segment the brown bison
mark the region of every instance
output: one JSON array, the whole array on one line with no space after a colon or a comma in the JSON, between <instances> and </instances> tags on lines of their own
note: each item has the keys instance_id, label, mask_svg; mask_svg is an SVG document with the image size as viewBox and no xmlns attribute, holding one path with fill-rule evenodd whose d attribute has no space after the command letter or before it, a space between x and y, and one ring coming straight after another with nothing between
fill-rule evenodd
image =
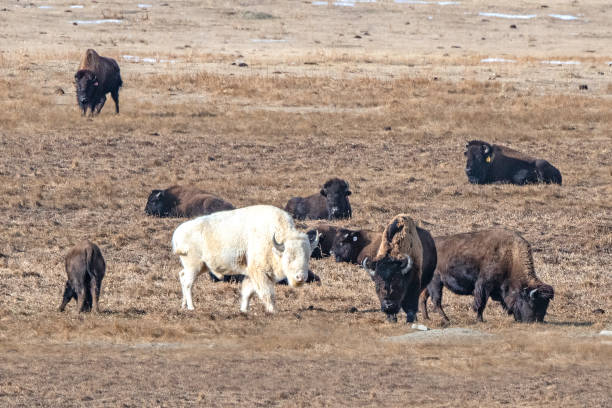
<instances>
[{"instance_id":1,"label":"brown bison","mask_svg":"<svg viewBox=\"0 0 612 408\"><path fill-rule=\"evenodd\" d=\"M381 244L377 254L373 259L365 258L362 265L369 273L375 283L376 289L381 305L381 309L387 316L387 320L395 322L400 308L406 313L406 322L413 322L416 317L420 291L429 284L436 266L437 258L436 247L430 233L422 228L418 230L413 220L405 214L401 214L393 218L382 234Z\"/></svg>"},{"instance_id":2,"label":"brown bison","mask_svg":"<svg viewBox=\"0 0 612 408\"><path fill-rule=\"evenodd\" d=\"M176 185L163 190L153 190L150 194L145 209L147 214L159 217L193 217L210 214L215 212L235 209L233 205L216 196L198 189Z\"/></svg>"},{"instance_id":3,"label":"brown bison","mask_svg":"<svg viewBox=\"0 0 612 408\"><path fill-rule=\"evenodd\" d=\"M67 277L63 299L58 311L63 312L66 306L72 298L76 299L78 313L92 310L92 308L98 314L99 310L98 304L102 280L105 274L106 265L99 247L95 244L85 240L71 249L66 256L65 261L65 266Z\"/></svg>"},{"instance_id":4,"label":"brown bison","mask_svg":"<svg viewBox=\"0 0 612 408\"><path fill-rule=\"evenodd\" d=\"M325 182L319 193L306 197L295 197L290 199L285 207L285 211L289 212L293 217L300 220L307 219L327 219L331 220L336 219L350 218L352 215L352 210L348 198L351 193L347 182L338 178L334 178Z\"/></svg>"},{"instance_id":5,"label":"brown bison","mask_svg":"<svg viewBox=\"0 0 612 408\"><path fill-rule=\"evenodd\" d=\"M120 70L117 62L113 59L99 56L94 49L88 49L82 59L78 70L75 76L76 91L78 104L84 116L89 108L92 116L100 112L106 100L106 94L110 92L115 104L117 115L119 112L119 89L123 83L120 74Z\"/></svg>"},{"instance_id":6,"label":"brown bison","mask_svg":"<svg viewBox=\"0 0 612 408\"><path fill-rule=\"evenodd\" d=\"M554 296L554 288L541 282L535 274L530 244L517 232L504 229L493 229L477 232L467 233L435 238L438 255L437 267L431 282L422 292L420 298L420 306L425 318L428 319L427 300L430 295L435 308L446 322L448 319L441 306L443 285L458 295L474 295L474 307L479 321L483 320L482 315L489 297L500 302L508 314L513 314L516 321L521 322L543 321L549 302Z\"/></svg>"},{"instance_id":7,"label":"brown bison","mask_svg":"<svg viewBox=\"0 0 612 408\"><path fill-rule=\"evenodd\" d=\"M532 183L551 183L562 184L562 177L560 171L545 160L536 159L504 146L494 145L482 141L474 140L467 143L465 154L467 159L465 171L470 183L474 184L501 183L510 183L520 185Z\"/></svg>"},{"instance_id":8,"label":"brown bison","mask_svg":"<svg viewBox=\"0 0 612 408\"><path fill-rule=\"evenodd\" d=\"M335 238L330 252L334 255L336 262L347 262L357 264L361 264L366 257L372 259L377 255L382 239L382 233L366 230L343 230Z\"/></svg>"},{"instance_id":9,"label":"brown bison","mask_svg":"<svg viewBox=\"0 0 612 408\"><path fill-rule=\"evenodd\" d=\"M313 229L306 231L311 241L315 238L316 234L319 234L318 246L313 251L311 255L312 258L319 259L329 256L333 246L338 237L345 233L350 232L350 230L332 225L328 224L320 224Z\"/></svg>"}]
</instances>

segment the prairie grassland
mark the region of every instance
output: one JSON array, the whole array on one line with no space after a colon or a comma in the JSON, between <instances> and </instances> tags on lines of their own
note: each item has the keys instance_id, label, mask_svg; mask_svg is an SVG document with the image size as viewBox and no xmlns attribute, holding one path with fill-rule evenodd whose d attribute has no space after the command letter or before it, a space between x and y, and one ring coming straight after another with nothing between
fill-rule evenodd
<instances>
[{"instance_id":1,"label":"prairie grassland","mask_svg":"<svg viewBox=\"0 0 612 408\"><path fill-rule=\"evenodd\" d=\"M3 406L45 405L210 406L396 406L409 402L429 406L610 406L610 341L596 333L612 325L612 137L611 56L605 54L607 5L594 1L592 10L548 1L549 6L571 14L587 13L591 22L573 26L590 35L588 45L555 22L529 26L531 49L509 39L507 53L518 60L513 64L481 64L480 36L470 37L465 12L480 1L440 10L436 15L437 38L418 21L431 12L384 2L360 8L369 37L353 26L357 11L322 10L309 4L186 2L169 6L163 13L138 11L120 1L84 9L84 18L121 17L127 22L116 29L65 25L64 4L52 0L53 10L15 9L5 13L11 29L3 33L6 47L0 55L0 210L0 401ZM518 325L493 301L485 311L485 323L477 323L470 298L444 293L444 305L453 327L466 327L486 334L478 338L438 337L396 345L382 339L411 331L406 325L385 323L369 277L360 268L327 259L310 263L323 282L300 289L277 287L278 314L267 316L256 299L247 318L238 312L239 285L211 283L203 276L194 289L195 312L180 311L179 262L170 252L170 234L183 219L154 219L142 212L150 190L178 183L200 186L240 206L264 203L282 207L291 196L312 194L331 176L343 177L351 184L354 217L338 225L379 230L397 213L408 213L436 236L497 226L519 230L532 244L537 275L556 290L544 325ZM464 175L463 145L472 138L500 143L551 161L563 174L563 186L472 186ZM100 245L108 265L102 291L100 315L77 315L72 303L65 314L57 313L65 278L63 255L85 236ZM89 46L120 61L125 87L120 91L121 115L114 115L110 97L99 118L80 117L71 80L81 53ZM406 53L395 21L414 29L415 49ZM209 49L185 46L187 33L205 29ZM503 42L510 22L489 21L488 37ZM339 29L374 40L356 49L344 46L349 34L338 40ZM175 59L176 63L128 63L121 59L123 55ZM294 43L258 44L248 39L286 35ZM564 58L583 62L575 66L546 66L539 61ZM35 21L46 34L27 38L24 28ZM322 22L318 32L304 16L312 11ZM428 327L443 328L442 321L434 313ZM245 12L266 12L275 18L258 19ZM238 58L249 62L248 69L229 65ZM516 5L512 12L529 14L529 5ZM299 223L303 229L317 222ZM577 88L588 82L588 92Z\"/></svg>"}]
</instances>

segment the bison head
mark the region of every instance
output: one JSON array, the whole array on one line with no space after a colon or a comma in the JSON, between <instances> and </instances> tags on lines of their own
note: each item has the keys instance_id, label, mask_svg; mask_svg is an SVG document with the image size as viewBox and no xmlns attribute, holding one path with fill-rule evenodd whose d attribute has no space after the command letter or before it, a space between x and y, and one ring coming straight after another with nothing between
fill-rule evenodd
<instances>
[{"instance_id":1,"label":"bison head","mask_svg":"<svg viewBox=\"0 0 612 408\"><path fill-rule=\"evenodd\" d=\"M351 260L356 258L360 249L357 244L358 244L361 234L359 231L352 231L350 232L346 232L341 234L335 238L330 252L335 256L336 262L351 262Z\"/></svg>"},{"instance_id":2,"label":"bison head","mask_svg":"<svg viewBox=\"0 0 612 408\"><path fill-rule=\"evenodd\" d=\"M381 309L387 316L387 320L395 322L398 320L396 316L399 311L410 282L410 277L409 272L412 268L413 262L410 256L407 255L400 259L387 256L377 261L372 261L367 258L363 261L362 266L367 270L375 284L375 289L381 305ZM407 321L413 321L415 316L407 316Z\"/></svg>"},{"instance_id":3,"label":"bison head","mask_svg":"<svg viewBox=\"0 0 612 408\"><path fill-rule=\"evenodd\" d=\"M485 182L487 178L493 162L493 148L489 143L478 141L470 141L466 146L465 155L467 160L465 170L467 176L470 183L475 184L481 184Z\"/></svg>"},{"instance_id":4,"label":"bison head","mask_svg":"<svg viewBox=\"0 0 612 408\"><path fill-rule=\"evenodd\" d=\"M280 265L283 272L287 279L289 286L294 287L299 286L307 281L308 277L308 264L311 253L318 245L319 237L318 233L311 242L306 234L302 233L298 233L289 236L283 243L277 242L276 238L273 234L272 241L274 251L280 258Z\"/></svg>"},{"instance_id":5,"label":"bison head","mask_svg":"<svg viewBox=\"0 0 612 408\"><path fill-rule=\"evenodd\" d=\"M554 290L552 286L544 284L541 284L535 287L526 287L521 290L516 300L509 311L514 317L517 322L543 322L549 303L554 297Z\"/></svg>"},{"instance_id":6,"label":"bison head","mask_svg":"<svg viewBox=\"0 0 612 408\"><path fill-rule=\"evenodd\" d=\"M164 190L154 190L150 193L145 209L145 211L147 214L159 217L168 217L177 204L177 199L171 194Z\"/></svg>"},{"instance_id":7,"label":"bison head","mask_svg":"<svg viewBox=\"0 0 612 408\"><path fill-rule=\"evenodd\" d=\"M325 183L319 193L326 198L326 205L328 213L328 219L334 219L349 218L352 216L352 212L348 197L351 193L348 183L341 179L335 178L329 180Z\"/></svg>"},{"instance_id":8,"label":"bison head","mask_svg":"<svg viewBox=\"0 0 612 408\"><path fill-rule=\"evenodd\" d=\"M89 70L79 70L75 75L75 80L77 99L80 107L85 110L87 106L92 104L95 101L93 100L99 86L99 83L95 73Z\"/></svg>"}]
</instances>

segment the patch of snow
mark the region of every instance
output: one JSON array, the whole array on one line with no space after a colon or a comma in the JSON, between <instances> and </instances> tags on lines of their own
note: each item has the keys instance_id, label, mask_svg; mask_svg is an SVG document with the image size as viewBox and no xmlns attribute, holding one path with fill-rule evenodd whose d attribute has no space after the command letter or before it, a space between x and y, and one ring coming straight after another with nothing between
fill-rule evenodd
<instances>
[{"instance_id":1,"label":"patch of snow","mask_svg":"<svg viewBox=\"0 0 612 408\"><path fill-rule=\"evenodd\" d=\"M328 2L326 1L314 1L310 4L318 6L327 6L328 4Z\"/></svg>"},{"instance_id":2,"label":"patch of snow","mask_svg":"<svg viewBox=\"0 0 612 408\"><path fill-rule=\"evenodd\" d=\"M39 9L53 9L53 7L52 6L44 5L42 6L38 6Z\"/></svg>"},{"instance_id":3,"label":"patch of snow","mask_svg":"<svg viewBox=\"0 0 612 408\"><path fill-rule=\"evenodd\" d=\"M138 4L138 8L149 8L153 7L152 5L148 4Z\"/></svg>"},{"instance_id":4,"label":"patch of snow","mask_svg":"<svg viewBox=\"0 0 612 408\"><path fill-rule=\"evenodd\" d=\"M354 7L355 5L355 3L344 1L338 1L333 3L334 6L349 7Z\"/></svg>"},{"instance_id":5,"label":"patch of snow","mask_svg":"<svg viewBox=\"0 0 612 408\"><path fill-rule=\"evenodd\" d=\"M479 12L479 16L492 17L504 18L509 19L532 19L537 17L537 15L515 15L499 13L481 12Z\"/></svg>"},{"instance_id":6,"label":"patch of snow","mask_svg":"<svg viewBox=\"0 0 612 408\"><path fill-rule=\"evenodd\" d=\"M118 23L118 24L122 23L122 20L116 19L102 19L98 20L75 20L71 21L71 23L75 23L83 25L90 24L95 24L114 23Z\"/></svg>"},{"instance_id":7,"label":"patch of snow","mask_svg":"<svg viewBox=\"0 0 612 408\"><path fill-rule=\"evenodd\" d=\"M600 331L599 335L606 336L612 336L612 330L604 330Z\"/></svg>"},{"instance_id":8,"label":"patch of snow","mask_svg":"<svg viewBox=\"0 0 612 408\"><path fill-rule=\"evenodd\" d=\"M411 326L412 329L415 329L421 331L426 331L430 329L426 326L422 324L413 323Z\"/></svg>"},{"instance_id":9,"label":"patch of snow","mask_svg":"<svg viewBox=\"0 0 612 408\"><path fill-rule=\"evenodd\" d=\"M148 57L141 58L141 57L129 55L123 55L122 58L127 61L134 62L156 63L169 63L174 64L177 60L160 59Z\"/></svg>"},{"instance_id":10,"label":"patch of snow","mask_svg":"<svg viewBox=\"0 0 612 408\"><path fill-rule=\"evenodd\" d=\"M569 61L549 60L544 60L546 61L541 61L542 64L561 65L579 65L582 64L578 61Z\"/></svg>"},{"instance_id":11,"label":"patch of snow","mask_svg":"<svg viewBox=\"0 0 612 408\"><path fill-rule=\"evenodd\" d=\"M486 58L479 61L482 63L492 63L496 62L505 63L512 63L516 62L516 60L500 58Z\"/></svg>"},{"instance_id":12,"label":"patch of snow","mask_svg":"<svg viewBox=\"0 0 612 408\"><path fill-rule=\"evenodd\" d=\"M70 8L75 9L82 9L85 7L82 5L71 5Z\"/></svg>"},{"instance_id":13,"label":"patch of snow","mask_svg":"<svg viewBox=\"0 0 612 408\"><path fill-rule=\"evenodd\" d=\"M576 20L580 19L579 18L575 16L569 15L551 14L547 15L552 18L554 18L567 21Z\"/></svg>"}]
</instances>

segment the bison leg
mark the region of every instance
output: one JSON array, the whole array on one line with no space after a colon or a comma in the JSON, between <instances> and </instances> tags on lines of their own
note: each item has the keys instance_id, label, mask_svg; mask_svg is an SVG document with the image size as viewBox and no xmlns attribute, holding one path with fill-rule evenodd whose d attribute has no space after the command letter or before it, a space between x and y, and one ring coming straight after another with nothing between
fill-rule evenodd
<instances>
[{"instance_id":1,"label":"bison leg","mask_svg":"<svg viewBox=\"0 0 612 408\"><path fill-rule=\"evenodd\" d=\"M450 322L442 307L442 302L443 284L441 280L440 275L434 273L432 280L426 289L431 298L433 306L433 311L437 312L442 318L446 322Z\"/></svg>"},{"instance_id":2,"label":"bison leg","mask_svg":"<svg viewBox=\"0 0 612 408\"><path fill-rule=\"evenodd\" d=\"M98 302L99 289L95 278L91 279L90 286L90 290L92 306L92 311L96 313L99 313Z\"/></svg>"},{"instance_id":3,"label":"bison leg","mask_svg":"<svg viewBox=\"0 0 612 408\"><path fill-rule=\"evenodd\" d=\"M58 311L62 312L64 311L66 306L72 298L76 297L76 295L71 286L69 282L70 281L67 281L65 286L65 290L63 294L63 299Z\"/></svg>"},{"instance_id":4,"label":"bison leg","mask_svg":"<svg viewBox=\"0 0 612 408\"><path fill-rule=\"evenodd\" d=\"M199 269L189 268L184 268L179 274L180 283L181 283L183 297L182 302L181 309L187 307L188 310L194 310L192 298L192 288L198 275Z\"/></svg>"},{"instance_id":5,"label":"bison leg","mask_svg":"<svg viewBox=\"0 0 612 408\"><path fill-rule=\"evenodd\" d=\"M79 313L84 312L87 306L85 301L86 299L86 292L85 287L81 287L77 293L77 309Z\"/></svg>"},{"instance_id":6,"label":"bison leg","mask_svg":"<svg viewBox=\"0 0 612 408\"><path fill-rule=\"evenodd\" d=\"M116 112L116 114L119 114L119 94L118 89L113 90L115 91L111 91L111 96L115 104Z\"/></svg>"},{"instance_id":7,"label":"bison leg","mask_svg":"<svg viewBox=\"0 0 612 408\"><path fill-rule=\"evenodd\" d=\"M490 286L486 281L482 279L478 279L475 284L474 293L474 303L473 308L477 313L477 317L478 321L483 322L483 312L486 306L491 291Z\"/></svg>"},{"instance_id":8,"label":"bison leg","mask_svg":"<svg viewBox=\"0 0 612 408\"><path fill-rule=\"evenodd\" d=\"M99 102L95 105L95 109L92 109L92 117L94 114L97 115L98 115L103 107L105 103L106 99L106 97L104 94L99 100ZM95 113L94 112L95 110Z\"/></svg>"},{"instance_id":9,"label":"bison leg","mask_svg":"<svg viewBox=\"0 0 612 408\"><path fill-rule=\"evenodd\" d=\"M429 293L427 287L422 290L420 295L419 298L419 309L423 316L424 320L429 320L429 317L427 307L427 301L429 297Z\"/></svg>"},{"instance_id":10,"label":"bison leg","mask_svg":"<svg viewBox=\"0 0 612 408\"><path fill-rule=\"evenodd\" d=\"M243 313L247 313L248 311L250 300L255 291L251 278L246 277L243 281L241 291L241 304L240 311Z\"/></svg>"},{"instance_id":11,"label":"bison leg","mask_svg":"<svg viewBox=\"0 0 612 408\"><path fill-rule=\"evenodd\" d=\"M411 283L407 290L401 305L402 308L406 314L406 322L411 323L415 321L418 308L419 296L420 288L420 284L418 279L417 279Z\"/></svg>"}]
</instances>

